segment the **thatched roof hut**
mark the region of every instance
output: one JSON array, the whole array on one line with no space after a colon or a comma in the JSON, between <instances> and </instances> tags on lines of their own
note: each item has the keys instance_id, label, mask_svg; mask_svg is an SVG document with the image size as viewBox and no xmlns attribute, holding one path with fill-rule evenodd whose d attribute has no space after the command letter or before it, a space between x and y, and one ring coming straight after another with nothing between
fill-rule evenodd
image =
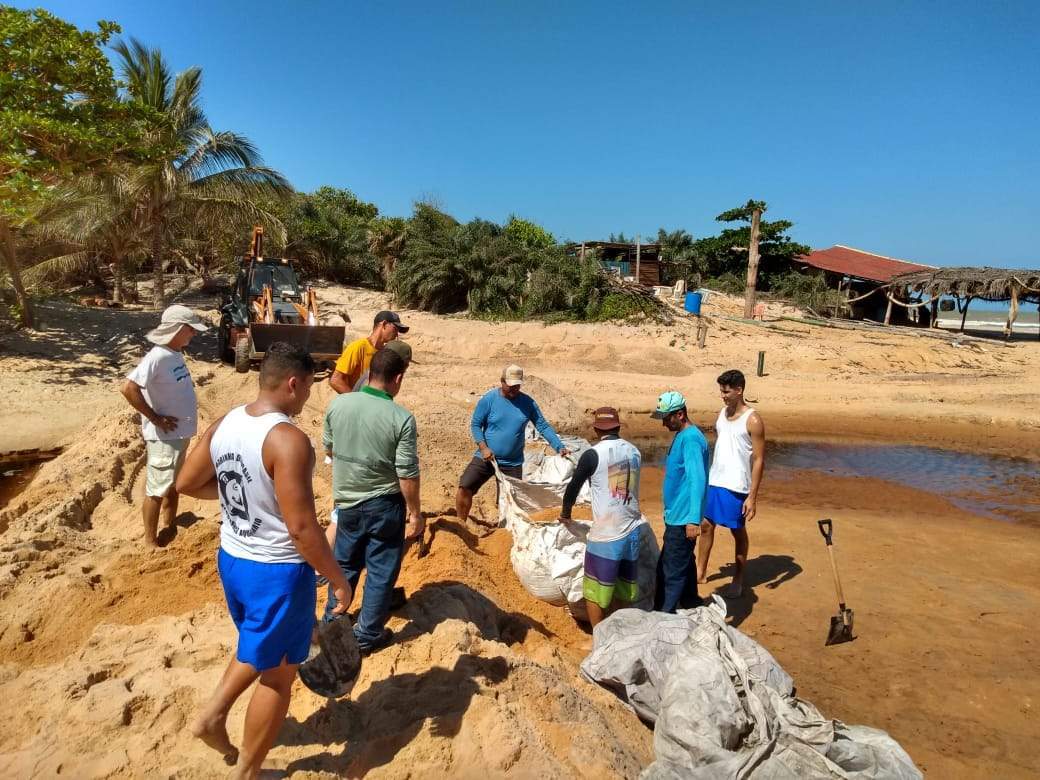
<instances>
[{"instance_id":1,"label":"thatched roof hut","mask_svg":"<svg viewBox=\"0 0 1040 780\"><path fill-rule=\"evenodd\" d=\"M1040 305L1040 270L1012 269L984 267L957 267L905 273L892 278L891 285L905 285L908 289L928 296L934 303L941 296L955 296L958 300L958 307L962 313L961 328L963 332L968 308L972 300L979 299L990 301L1011 301L1004 333L1010 338L1020 302L1032 302Z\"/></svg>"},{"instance_id":2,"label":"thatched roof hut","mask_svg":"<svg viewBox=\"0 0 1040 780\"><path fill-rule=\"evenodd\" d=\"M1029 301L1040 302L1040 270L1011 269L984 267L958 267L910 272L893 277L892 285L904 285L916 292L923 293L934 299L944 295L967 299L981 299L995 301L1008 301L1016 299L1020 302Z\"/></svg>"}]
</instances>

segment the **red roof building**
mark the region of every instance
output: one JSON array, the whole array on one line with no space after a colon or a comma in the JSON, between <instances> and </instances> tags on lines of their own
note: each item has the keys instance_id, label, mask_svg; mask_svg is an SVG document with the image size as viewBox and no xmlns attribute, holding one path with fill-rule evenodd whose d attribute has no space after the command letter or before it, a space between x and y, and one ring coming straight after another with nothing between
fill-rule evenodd
<instances>
[{"instance_id":1,"label":"red roof building","mask_svg":"<svg viewBox=\"0 0 1040 780\"><path fill-rule=\"evenodd\" d=\"M815 250L809 254L795 258L795 263L820 269L827 272L883 284L889 282L896 275L907 272L933 270L935 267L900 260L840 245L836 245L828 249Z\"/></svg>"}]
</instances>

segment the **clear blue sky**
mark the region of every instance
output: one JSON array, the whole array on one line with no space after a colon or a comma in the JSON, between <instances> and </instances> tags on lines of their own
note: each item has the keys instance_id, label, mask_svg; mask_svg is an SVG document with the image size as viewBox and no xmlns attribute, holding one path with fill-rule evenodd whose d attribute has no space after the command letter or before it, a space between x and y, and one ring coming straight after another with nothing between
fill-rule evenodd
<instances>
[{"instance_id":1,"label":"clear blue sky","mask_svg":"<svg viewBox=\"0 0 1040 780\"><path fill-rule=\"evenodd\" d=\"M415 198L431 196L457 217L503 220L513 213L539 221L561 238L596 239L613 232L653 234L659 226L686 228L699 237L719 230L713 216L752 197L769 201L769 217L792 219L795 239L819 248L839 243L931 264L1040 266L1034 207L1040 200L1040 3L1034 2L646 2L578 1L362 2L355 0L288 2L61 0L41 5L83 27L103 17L121 23L125 34L162 49L175 69L202 66L206 109L215 128L241 131L302 191L328 184L349 188L387 213L407 215Z\"/></svg>"}]
</instances>

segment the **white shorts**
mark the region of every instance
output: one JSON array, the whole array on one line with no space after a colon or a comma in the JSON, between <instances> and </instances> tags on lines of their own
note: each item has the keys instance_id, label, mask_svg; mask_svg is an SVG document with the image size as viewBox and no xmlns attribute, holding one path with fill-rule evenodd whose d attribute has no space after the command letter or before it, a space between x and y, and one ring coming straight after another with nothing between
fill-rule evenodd
<instances>
[{"instance_id":1,"label":"white shorts","mask_svg":"<svg viewBox=\"0 0 1040 780\"><path fill-rule=\"evenodd\" d=\"M177 475L184 461L190 439L178 439L168 441L146 440L147 466L145 489L146 496L155 497L164 497L173 486Z\"/></svg>"}]
</instances>

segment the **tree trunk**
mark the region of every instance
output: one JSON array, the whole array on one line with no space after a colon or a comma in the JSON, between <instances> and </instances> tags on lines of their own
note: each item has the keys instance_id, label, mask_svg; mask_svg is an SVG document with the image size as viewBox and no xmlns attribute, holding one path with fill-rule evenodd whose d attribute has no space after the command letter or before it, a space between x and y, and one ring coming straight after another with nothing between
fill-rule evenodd
<instances>
[{"instance_id":1,"label":"tree trunk","mask_svg":"<svg viewBox=\"0 0 1040 780\"><path fill-rule=\"evenodd\" d=\"M744 314L744 319L752 319L754 314L759 260L759 237L761 210L755 209L752 213L749 247L749 261L746 284Z\"/></svg>"},{"instance_id":2,"label":"tree trunk","mask_svg":"<svg viewBox=\"0 0 1040 780\"><path fill-rule=\"evenodd\" d=\"M160 311L166 309L166 299L164 285L164 275L162 259L163 243L163 225L161 219L155 219L152 225L152 250L154 278L153 283L153 308Z\"/></svg>"},{"instance_id":3,"label":"tree trunk","mask_svg":"<svg viewBox=\"0 0 1040 780\"><path fill-rule=\"evenodd\" d=\"M0 217L0 250L3 254L4 263L11 278L20 312L20 321L23 326L30 329L35 328L35 319L32 304L25 290L17 257L17 252L14 241L14 236L6 219Z\"/></svg>"},{"instance_id":4,"label":"tree trunk","mask_svg":"<svg viewBox=\"0 0 1040 780\"><path fill-rule=\"evenodd\" d=\"M113 256L113 267L114 287L112 300L117 303L123 303L123 261L120 255Z\"/></svg>"}]
</instances>

